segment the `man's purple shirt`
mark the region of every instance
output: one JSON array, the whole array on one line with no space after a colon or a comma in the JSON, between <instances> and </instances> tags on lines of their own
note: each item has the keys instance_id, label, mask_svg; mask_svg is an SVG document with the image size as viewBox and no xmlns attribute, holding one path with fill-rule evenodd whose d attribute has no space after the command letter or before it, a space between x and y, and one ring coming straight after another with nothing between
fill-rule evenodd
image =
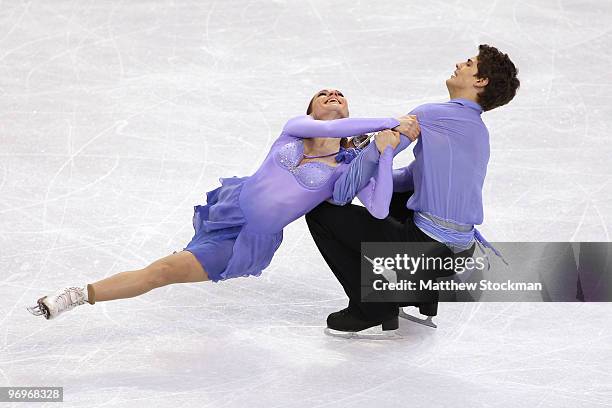
<instances>
[{"instance_id":1,"label":"man's purple shirt","mask_svg":"<svg viewBox=\"0 0 612 408\"><path fill-rule=\"evenodd\" d=\"M453 99L447 102L423 104L412 110L409 114L416 115L421 129L421 134L414 148L415 159L409 166L399 169L393 170L389 160L382 160L377 175L374 166L363 166L364 172L361 179L369 180L369 184L360 192L359 197L369 209L373 207L380 209L390 202L391 189L383 184L393 182L393 191L415 191L407 203L407 207L417 212L427 213L457 224L476 225L483 223L482 190L490 154L489 133L481 118L482 109L478 103L465 99ZM345 194L342 178L334 188L334 202L343 203L350 201L355 195ZM409 145L408 139L402 135L402 142L392 153L396 154ZM379 156L370 155L368 160L378 160ZM392 152L388 151L382 157L389 156ZM389 171L393 171L392 178L388 177Z\"/></svg>"}]
</instances>

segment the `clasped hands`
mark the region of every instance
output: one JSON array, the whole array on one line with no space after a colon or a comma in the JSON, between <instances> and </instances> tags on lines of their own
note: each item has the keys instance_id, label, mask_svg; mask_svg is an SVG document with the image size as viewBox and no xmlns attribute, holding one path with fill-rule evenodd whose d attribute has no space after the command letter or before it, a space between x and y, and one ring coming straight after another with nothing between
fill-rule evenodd
<instances>
[{"instance_id":1,"label":"clasped hands","mask_svg":"<svg viewBox=\"0 0 612 408\"><path fill-rule=\"evenodd\" d=\"M382 153L387 146L390 146L394 149L400 144L400 134L403 134L414 142L420 134L420 128L417 119L415 115L404 115L397 119L401 124L393 128L384 130L377 133L375 137L375 142L380 153Z\"/></svg>"}]
</instances>

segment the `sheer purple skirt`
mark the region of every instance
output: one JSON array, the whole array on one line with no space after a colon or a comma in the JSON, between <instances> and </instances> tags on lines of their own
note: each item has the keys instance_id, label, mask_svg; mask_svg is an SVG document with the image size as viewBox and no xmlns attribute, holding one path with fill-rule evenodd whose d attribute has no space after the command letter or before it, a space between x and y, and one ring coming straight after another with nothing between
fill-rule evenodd
<instances>
[{"instance_id":1,"label":"sheer purple skirt","mask_svg":"<svg viewBox=\"0 0 612 408\"><path fill-rule=\"evenodd\" d=\"M239 204L239 198L242 187L249 177L235 177L229 178L220 178L221 186L206 193L206 204L194 206L193 226L195 233L191 240L184 249L194 254L212 281L218 281L243 276L259 276L263 270L269 265L275 252L281 244L283 236L282 231L275 233L258 233L250 231L247 227L247 222Z\"/></svg>"}]
</instances>

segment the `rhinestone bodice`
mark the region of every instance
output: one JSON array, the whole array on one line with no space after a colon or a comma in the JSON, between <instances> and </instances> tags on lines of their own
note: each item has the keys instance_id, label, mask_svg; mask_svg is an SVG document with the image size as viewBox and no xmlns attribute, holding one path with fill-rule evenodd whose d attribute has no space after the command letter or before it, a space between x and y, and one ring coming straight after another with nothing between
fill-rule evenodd
<instances>
[{"instance_id":1,"label":"rhinestone bodice","mask_svg":"<svg viewBox=\"0 0 612 408\"><path fill-rule=\"evenodd\" d=\"M290 142L281 147L278 151L276 157L277 162L283 167L292 173L298 182L303 186L310 189L318 189L328 181L333 173L335 168L324 163L315 161L306 163L299 165L302 159L304 146L301 138Z\"/></svg>"}]
</instances>

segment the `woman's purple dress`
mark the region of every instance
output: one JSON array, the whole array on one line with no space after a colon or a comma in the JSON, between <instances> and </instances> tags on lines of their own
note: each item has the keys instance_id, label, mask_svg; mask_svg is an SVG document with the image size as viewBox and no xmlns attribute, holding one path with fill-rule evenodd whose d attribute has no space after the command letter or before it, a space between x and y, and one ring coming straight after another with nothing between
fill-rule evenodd
<instances>
[{"instance_id":1,"label":"woman's purple dress","mask_svg":"<svg viewBox=\"0 0 612 408\"><path fill-rule=\"evenodd\" d=\"M315 120L308 116L301 116L289 120L260 167L252 176L244 177L220 178L221 186L206 193L206 204L194 206L193 226L196 234L184 249L194 254L206 271L210 280L217 281L241 276L258 275L269 265L275 252L282 242L284 227L305 214L322 202L332 197L335 183L343 179L351 178L351 172L359 171L358 167L340 163L335 167L318 162L309 162L299 165L303 156L303 138L320 137L348 137L395 127L400 123L393 118L371 119L352 118L324 121Z\"/></svg>"}]
</instances>

